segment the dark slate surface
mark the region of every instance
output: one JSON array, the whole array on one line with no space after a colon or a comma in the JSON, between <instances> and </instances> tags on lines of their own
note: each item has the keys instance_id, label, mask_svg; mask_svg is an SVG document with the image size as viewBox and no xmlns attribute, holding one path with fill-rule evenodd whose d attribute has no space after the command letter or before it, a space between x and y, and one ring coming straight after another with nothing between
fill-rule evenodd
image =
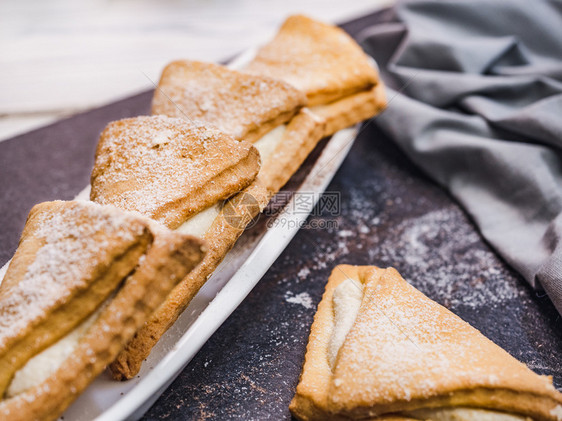
<instances>
[{"instance_id":1,"label":"dark slate surface","mask_svg":"<svg viewBox=\"0 0 562 421\"><path fill-rule=\"evenodd\" d=\"M537 372L553 375L557 386L562 386L562 331L560 318L546 296L533 291L489 249L462 211L447 194L418 171L388 139L371 124L362 133L328 190L341 192L340 216L318 210L248 297L208 342L145 416L146 420L212 419L217 420L240 419L248 420L289 419L288 406L298 380L311 322L331 269L337 263L392 265L417 287L432 298L451 309ZM33 204L43 200L72 198L88 181L98 134L108 121L149 112L150 91L0 143L0 263L4 263L13 253L27 214ZM352 35L386 17L387 12L361 18L344 26Z\"/></svg>"}]
</instances>

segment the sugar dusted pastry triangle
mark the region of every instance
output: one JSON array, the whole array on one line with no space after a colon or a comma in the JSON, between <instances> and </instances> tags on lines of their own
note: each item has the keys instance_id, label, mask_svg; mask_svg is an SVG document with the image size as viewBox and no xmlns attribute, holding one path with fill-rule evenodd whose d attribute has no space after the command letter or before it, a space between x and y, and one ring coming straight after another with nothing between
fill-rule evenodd
<instances>
[{"instance_id":1,"label":"sugar dusted pastry triangle","mask_svg":"<svg viewBox=\"0 0 562 421\"><path fill-rule=\"evenodd\" d=\"M0 394L4 393L15 371L34 354L59 339L79 324L100 305L128 274L133 271L140 257L145 254L152 239L146 223L119 212L100 211L99 207L61 202L39 204L31 211L17 251L12 260L0 288L0 377ZM62 302L66 303L63 309Z\"/></svg>"},{"instance_id":2,"label":"sugar dusted pastry triangle","mask_svg":"<svg viewBox=\"0 0 562 421\"><path fill-rule=\"evenodd\" d=\"M92 199L104 203L109 197L113 203L126 209L143 210L144 214L160 220L177 231L205 239L209 249L204 259L195 271L184 277L160 307L147 321L110 367L115 379L124 379L134 377L155 344L187 306L245 229L247 223L266 206L269 196L268 192L259 180L254 180L259 170L259 156L256 148L244 141L236 141L232 137L214 129L206 129L203 147L197 145L202 137L200 133L181 136L168 154L169 146L155 154L146 150L152 138L162 136L162 122L173 130L190 130L194 123L164 116L143 117L146 122L133 119L112 123L102 135L96 158L96 165L92 177ZM98 173L103 177L107 166L114 166L103 181L109 193L100 194ZM190 160L185 165L177 156L175 149L183 147ZM115 187L115 181L123 177L123 161L128 169L126 183ZM239 222L233 224L228 211L245 215ZM131 159L139 148L149 157ZM142 126L147 123L151 126L149 134L144 134ZM151 185L147 190L146 176L155 178ZM250 206L241 199L251 197L253 201ZM240 162L232 168L228 160ZM130 133L131 127L135 136L131 141ZM139 183L139 167L143 181ZM156 212L157 206L165 210ZM171 212L166 209L171 203ZM119 127L122 122L127 128ZM170 137L169 131L163 134Z\"/></svg>"},{"instance_id":3,"label":"sugar dusted pastry triangle","mask_svg":"<svg viewBox=\"0 0 562 421\"><path fill-rule=\"evenodd\" d=\"M273 40L261 48L255 57L244 70L249 73L263 75L284 80L307 94L309 106L328 103L371 88L378 82L378 74L374 67L370 65L369 59L353 39L341 29L301 15L294 15L286 20Z\"/></svg>"},{"instance_id":4,"label":"sugar dusted pastry triangle","mask_svg":"<svg viewBox=\"0 0 562 421\"><path fill-rule=\"evenodd\" d=\"M239 142L230 136L210 126L197 122L162 116L146 116L111 122L101 134L91 179L91 200L103 204L111 204L125 210L137 211L171 228L177 228L190 217L247 187L255 178L259 170L259 153L248 142Z\"/></svg>"},{"instance_id":5,"label":"sugar dusted pastry triangle","mask_svg":"<svg viewBox=\"0 0 562 421\"><path fill-rule=\"evenodd\" d=\"M259 150L263 164L259 176L266 188L274 195L285 184L326 132L324 113L332 128L338 123L334 121L341 118L340 108L334 111L320 110L315 117L306 108L302 109L306 102L306 95L285 82L258 75L249 75L215 64L183 60L171 63L164 70L153 99L152 114L162 114L173 117L196 118L214 125L238 139L243 139L253 142L255 147ZM373 108L362 103L361 110Z\"/></svg>"},{"instance_id":6,"label":"sugar dusted pastry triangle","mask_svg":"<svg viewBox=\"0 0 562 421\"><path fill-rule=\"evenodd\" d=\"M372 117L382 111L386 105L386 97L384 93L384 87L372 60L365 54L357 43L340 28L299 15L294 15L286 20L273 40L259 50L256 56L244 69L247 73L264 75L284 80L306 93L311 110L326 120L324 136L328 136L342 129Z\"/></svg>"},{"instance_id":7,"label":"sugar dusted pastry triangle","mask_svg":"<svg viewBox=\"0 0 562 421\"><path fill-rule=\"evenodd\" d=\"M114 378L122 380L134 377L156 343L178 318L201 287L211 275L245 229L246 225L264 209L270 199L288 180L321 138L325 122L304 107L287 125L282 125L260 139L255 145L260 151L263 164L257 179L248 187L227 201L223 207L212 207L186 221L178 230L199 236L205 240L208 245L208 252L203 262L183 280L176 287L154 314L136 334L133 339L110 367Z\"/></svg>"},{"instance_id":8,"label":"sugar dusted pastry triangle","mask_svg":"<svg viewBox=\"0 0 562 421\"><path fill-rule=\"evenodd\" d=\"M18 248L9 266L0 288L0 418L14 420L55 419L116 356L120 350L177 283L200 262L204 254L200 241L192 237L172 232L137 214L126 213L112 207L86 202L47 202L35 206L30 213Z\"/></svg>"},{"instance_id":9,"label":"sugar dusted pastry triangle","mask_svg":"<svg viewBox=\"0 0 562 421\"><path fill-rule=\"evenodd\" d=\"M333 271L314 320L299 385L290 409L297 418L306 420L347 419L386 419L390 417L423 420L477 420L516 421L531 417L537 420L560 420L562 413L562 395L554 388L550 377L537 375L454 314L428 298L401 278L397 270L341 265Z\"/></svg>"},{"instance_id":10,"label":"sugar dusted pastry triangle","mask_svg":"<svg viewBox=\"0 0 562 421\"><path fill-rule=\"evenodd\" d=\"M304 94L285 82L258 75L249 75L215 64L183 60L170 63L164 70L153 99L152 113L181 118L196 119L209 123L240 140L253 142L272 129L290 120L307 101Z\"/></svg>"},{"instance_id":11,"label":"sugar dusted pastry triangle","mask_svg":"<svg viewBox=\"0 0 562 421\"><path fill-rule=\"evenodd\" d=\"M275 104L286 103L287 95L281 101L274 95L268 108L283 119L275 118L267 128L268 132L255 141L254 146L260 153L262 164L258 177L251 185L227 201L223 207L212 206L190 218L177 228L180 232L185 232L204 238L208 246L208 252L203 262L176 287L162 305L137 333L133 339L110 367L114 378L122 380L134 377L156 343L181 314L201 287L212 274L245 229L247 224L263 210L271 197L284 185L299 167L322 137L325 125L323 119L313 114L305 107L295 113L299 107L290 108L290 121L283 125L288 116L284 113L279 114L280 108ZM225 99L238 109L231 112L229 126L234 127L250 127L256 113L243 112L247 108L252 109L257 94L253 83L258 80L252 76L241 75L215 65L204 65L196 62L196 68L209 68L218 75L197 75L197 81L202 82L206 78L211 78L212 82L204 95L197 98L219 98L226 93L218 82L219 77L228 79L227 84L245 83L250 80L252 89L243 89L244 85L230 87L236 95ZM224 109L218 100L205 107L207 117L219 118ZM282 83L268 81L269 85L283 87L276 95L288 89L289 93L295 90ZM262 134L263 128L253 132ZM277 125L272 131L271 125Z\"/></svg>"}]
</instances>

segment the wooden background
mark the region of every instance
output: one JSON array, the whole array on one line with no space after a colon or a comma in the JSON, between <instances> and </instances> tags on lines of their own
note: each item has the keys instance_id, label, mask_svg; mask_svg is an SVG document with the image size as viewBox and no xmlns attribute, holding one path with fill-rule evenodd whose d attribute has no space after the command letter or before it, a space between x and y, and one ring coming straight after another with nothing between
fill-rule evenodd
<instances>
[{"instance_id":1,"label":"wooden background","mask_svg":"<svg viewBox=\"0 0 562 421\"><path fill-rule=\"evenodd\" d=\"M351 0L341 1L319 0L285 0L281 1L255 0L192 0L188 1L170 0L80 0L1 0L0 5L0 141L75 113L96 107L147 89L157 82L163 66L171 60L182 58L216 61L227 58L243 49L265 43L288 14L304 13L326 21L339 22L364 14L390 4L393 0Z\"/></svg>"}]
</instances>

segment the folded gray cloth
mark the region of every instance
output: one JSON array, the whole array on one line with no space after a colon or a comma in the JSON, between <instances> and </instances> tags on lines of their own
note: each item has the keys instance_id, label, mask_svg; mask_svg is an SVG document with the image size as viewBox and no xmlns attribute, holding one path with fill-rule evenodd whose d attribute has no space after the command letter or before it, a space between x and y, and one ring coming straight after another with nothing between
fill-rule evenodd
<instances>
[{"instance_id":1,"label":"folded gray cloth","mask_svg":"<svg viewBox=\"0 0 562 421\"><path fill-rule=\"evenodd\" d=\"M400 2L395 8L396 22L369 28L363 34L363 46L378 62L386 82L399 91L389 91L389 107L375 122L430 176L449 190L476 222L482 234L503 258L532 285L545 290L558 310L562 314L562 1L515 0L501 1L477 0L421 1ZM396 48L392 55L388 53L389 45Z\"/></svg>"}]
</instances>

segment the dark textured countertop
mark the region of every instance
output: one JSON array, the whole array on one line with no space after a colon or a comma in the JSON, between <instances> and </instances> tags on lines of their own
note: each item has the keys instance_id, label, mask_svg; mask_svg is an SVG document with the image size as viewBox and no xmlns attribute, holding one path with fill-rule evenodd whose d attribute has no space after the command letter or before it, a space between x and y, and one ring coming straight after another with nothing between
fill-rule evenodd
<instances>
[{"instance_id":1,"label":"dark textured countertop","mask_svg":"<svg viewBox=\"0 0 562 421\"><path fill-rule=\"evenodd\" d=\"M332 267L340 263L394 266L408 280L428 296L452 310L538 373L552 375L557 386L562 386L562 322L546 296L530 289L525 282L491 251L458 205L441 189L419 172L405 157L372 123L361 134L328 189L342 194L338 216L334 216L318 209L247 298L206 344L145 416L145 420L228 419L258 420L290 418L288 407L296 386L314 313ZM0 255L1 263L5 262L14 251L27 213L34 203L55 198L70 199L87 184L98 134L108 121L148 112L151 93L147 92L5 142L0 143L0 224L3 228ZM354 34L385 16L379 14L362 18L343 26Z\"/></svg>"}]
</instances>

